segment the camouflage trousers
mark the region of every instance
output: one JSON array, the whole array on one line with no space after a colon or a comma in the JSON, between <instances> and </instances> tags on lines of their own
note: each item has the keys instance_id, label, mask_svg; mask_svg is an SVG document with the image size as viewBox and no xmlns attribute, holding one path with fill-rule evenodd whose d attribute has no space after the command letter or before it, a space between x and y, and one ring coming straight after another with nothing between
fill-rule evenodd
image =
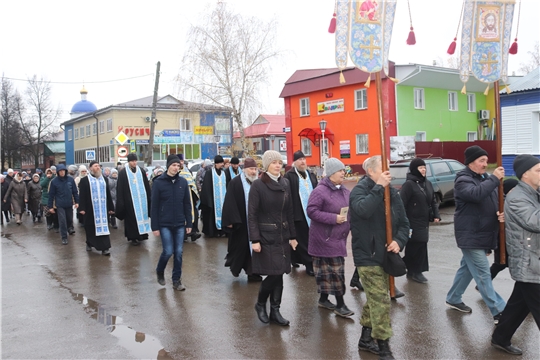
<instances>
[{"instance_id":1,"label":"camouflage trousers","mask_svg":"<svg viewBox=\"0 0 540 360\"><path fill-rule=\"evenodd\" d=\"M390 321L390 309L391 303L389 291L389 276L386 274L381 266L361 266L357 268L367 299L366 303L363 308L360 322L362 326L372 328L372 336L374 339L385 340L389 339L393 334Z\"/></svg>"}]
</instances>

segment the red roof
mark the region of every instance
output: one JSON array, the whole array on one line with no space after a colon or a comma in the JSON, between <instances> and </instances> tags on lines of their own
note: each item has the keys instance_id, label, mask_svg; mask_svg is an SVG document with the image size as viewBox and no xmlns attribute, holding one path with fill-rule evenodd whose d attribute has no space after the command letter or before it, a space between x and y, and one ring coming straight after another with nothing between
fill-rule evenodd
<instances>
[{"instance_id":1,"label":"red roof","mask_svg":"<svg viewBox=\"0 0 540 360\"><path fill-rule=\"evenodd\" d=\"M340 72L339 68L298 70L287 80L283 89L280 95L281 98L289 97L295 95L304 94L326 89L330 89L342 86L360 83L365 83L369 77L368 73L362 71L355 67L348 67L342 71L346 81L346 84L340 84ZM395 77L395 64L389 61L389 72L391 77ZM381 71L381 78L385 79L386 75ZM374 75L371 80L375 81Z\"/></svg>"},{"instance_id":2,"label":"red roof","mask_svg":"<svg viewBox=\"0 0 540 360\"><path fill-rule=\"evenodd\" d=\"M285 135L283 129L285 126L285 115L259 115L259 116L252 125L249 126L244 129L244 133L246 137L262 137L270 135ZM235 131L234 138L240 138L240 133Z\"/></svg>"}]
</instances>

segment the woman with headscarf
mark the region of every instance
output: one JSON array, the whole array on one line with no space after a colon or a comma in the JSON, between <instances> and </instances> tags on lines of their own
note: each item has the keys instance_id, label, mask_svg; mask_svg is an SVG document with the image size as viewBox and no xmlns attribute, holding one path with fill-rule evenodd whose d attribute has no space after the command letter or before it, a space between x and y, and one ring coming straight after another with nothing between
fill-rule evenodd
<instances>
[{"instance_id":1,"label":"woman with headscarf","mask_svg":"<svg viewBox=\"0 0 540 360\"><path fill-rule=\"evenodd\" d=\"M6 222L9 223L11 218L10 213L11 207L11 203L10 201L4 202L2 200L0 219L1 217L1 224L5 223L4 222L4 217L6 218ZM3 199L9 187L9 182L6 181L5 176L0 174L1 190L1 198Z\"/></svg>"},{"instance_id":2,"label":"woman with headscarf","mask_svg":"<svg viewBox=\"0 0 540 360\"><path fill-rule=\"evenodd\" d=\"M291 248L295 249L297 245L289 181L281 175L282 161L281 153L270 150L263 154L263 165L264 173L252 183L249 194L248 207L248 220L249 236L252 243L252 274L267 275L261 283L255 309L260 322L267 323L271 321L283 326L289 325L289 321L283 318L279 311L282 298L283 286L283 274L291 273ZM270 296L270 317L267 313L266 304Z\"/></svg>"},{"instance_id":3,"label":"woman with headscarf","mask_svg":"<svg viewBox=\"0 0 540 360\"><path fill-rule=\"evenodd\" d=\"M88 170L85 165L80 165L79 168L79 173L77 177L74 180L77 186L77 190L79 190L79 184L82 178L86 177L88 174ZM80 209L77 209L77 218L79 222L80 226L84 226L84 215L80 213Z\"/></svg>"},{"instance_id":4,"label":"woman with headscarf","mask_svg":"<svg viewBox=\"0 0 540 360\"><path fill-rule=\"evenodd\" d=\"M113 203L114 207L116 207L117 190L118 172L115 168L112 168L109 177L105 179L108 183L110 191L110 193ZM113 213L109 217L109 221L112 227L112 228L117 229L118 227L117 226L116 217Z\"/></svg>"},{"instance_id":5,"label":"woman with headscarf","mask_svg":"<svg viewBox=\"0 0 540 360\"><path fill-rule=\"evenodd\" d=\"M26 185L24 181L21 173L19 171L11 182L5 195L3 201L7 202L9 198L11 200L12 210L15 215L17 225L20 225L22 222L22 215L25 210L25 204L28 200L28 195Z\"/></svg>"},{"instance_id":6,"label":"woman with headscarf","mask_svg":"<svg viewBox=\"0 0 540 360\"><path fill-rule=\"evenodd\" d=\"M41 192L40 177L37 173L32 175L32 181L27 184L28 198L28 207L32 214L33 222L41 222L40 204L41 202Z\"/></svg>"},{"instance_id":7,"label":"woman with headscarf","mask_svg":"<svg viewBox=\"0 0 540 360\"><path fill-rule=\"evenodd\" d=\"M401 188L400 193L410 224L411 231L409 240L405 248L405 256L403 259L407 268L407 277L419 283L425 283L429 280L421 273L429 271L427 243L429 239L429 221L440 222L440 216L436 197L431 182L426 179L426 166L425 161L419 158L415 158L410 163L406 181Z\"/></svg>"}]
</instances>

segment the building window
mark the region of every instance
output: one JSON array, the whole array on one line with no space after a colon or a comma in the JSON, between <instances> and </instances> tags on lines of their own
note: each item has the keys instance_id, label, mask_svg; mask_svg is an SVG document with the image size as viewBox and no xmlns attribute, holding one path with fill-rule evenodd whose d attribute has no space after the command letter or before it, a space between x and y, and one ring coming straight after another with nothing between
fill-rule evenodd
<instances>
[{"instance_id":1,"label":"building window","mask_svg":"<svg viewBox=\"0 0 540 360\"><path fill-rule=\"evenodd\" d=\"M94 121L94 123L92 123L92 135L96 135L97 131L97 125Z\"/></svg>"},{"instance_id":2,"label":"building window","mask_svg":"<svg viewBox=\"0 0 540 360\"><path fill-rule=\"evenodd\" d=\"M448 107L450 111L457 111L458 109L458 103L457 92L450 91L449 93L448 91Z\"/></svg>"},{"instance_id":3,"label":"building window","mask_svg":"<svg viewBox=\"0 0 540 360\"><path fill-rule=\"evenodd\" d=\"M89 124L90 125L86 125L86 136L89 137L91 136L91 125Z\"/></svg>"},{"instance_id":4,"label":"building window","mask_svg":"<svg viewBox=\"0 0 540 360\"><path fill-rule=\"evenodd\" d=\"M467 141L472 142L472 141L476 141L477 139L477 132L475 131L470 131L468 132L467 133Z\"/></svg>"},{"instance_id":5,"label":"building window","mask_svg":"<svg viewBox=\"0 0 540 360\"><path fill-rule=\"evenodd\" d=\"M112 119L107 119L107 132L112 132L113 124Z\"/></svg>"},{"instance_id":6,"label":"building window","mask_svg":"<svg viewBox=\"0 0 540 360\"><path fill-rule=\"evenodd\" d=\"M473 93L469 93L471 94L467 94L467 108L468 112L476 112L476 107L475 94Z\"/></svg>"},{"instance_id":7,"label":"building window","mask_svg":"<svg viewBox=\"0 0 540 360\"><path fill-rule=\"evenodd\" d=\"M310 105L309 98L303 98L301 99L300 100L300 116L309 116L310 114Z\"/></svg>"},{"instance_id":8,"label":"building window","mask_svg":"<svg viewBox=\"0 0 540 360\"><path fill-rule=\"evenodd\" d=\"M356 154L368 154L369 152L368 139L368 134L357 134L356 137Z\"/></svg>"},{"instance_id":9,"label":"building window","mask_svg":"<svg viewBox=\"0 0 540 360\"><path fill-rule=\"evenodd\" d=\"M367 101L367 89L361 89L355 91L355 110L363 110L368 108Z\"/></svg>"},{"instance_id":10,"label":"building window","mask_svg":"<svg viewBox=\"0 0 540 360\"><path fill-rule=\"evenodd\" d=\"M73 139L73 130L71 129L69 129L67 133L68 141L72 141Z\"/></svg>"},{"instance_id":11,"label":"building window","mask_svg":"<svg viewBox=\"0 0 540 360\"><path fill-rule=\"evenodd\" d=\"M86 127L82 126L80 128L80 137L81 139L85 137L85 128Z\"/></svg>"},{"instance_id":12,"label":"building window","mask_svg":"<svg viewBox=\"0 0 540 360\"><path fill-rule=\"evenodd\" d=\"M102 134L105 132L105 121L103 120L102 119L99 123L99 133Z\"/></svg>"},{"instance_id":13,"label":"building window","mask_svg":"<svg viewBox=\"0 0 540 360\"><path fill-rule=\"evenodd\" d=\"M417 131L415 135L415 141L426 141L426 132L424 131Z\"/></svg>"},{"instance_id":14,"label":"building window","mask_svg":"<svg viewBox=\"0 0 540 360\"><path fill-rule=\"evenodd\" d=\"M75 128L74 131L74 139L78 139L79 137L79 128Z\"/></svg>"},{"instance_id":15,"label":"building window","mask_svg":"<svg viewBox=\"0 0 540 360\"><path fill-rule=\"evenodd\" d=\"M424 90L423 88L414 88L414 108L417 109L425 109L425 105Z\"/></svg>"},{"instance_id":16,"label":"building window","mask_svg":"<svg viewBox=\"0 0 540 360\"><path fill-rule=\"evenodd\" d=\"M311 156L312 154L311 142L310 140L306 138L302 138L301 141L302 152L303 152L305 156Z\"/></svg>"},{"instance_id":17,"label":"building window","mask_svg":"<svg viewBox=\"0 0 540 360\"><path fill-rule=\"evenodd\" d=\"M180 118L180 130L183 131L191 131L191 121L190 119L186 119L182 118L181 120Z\"/></svg>"}]
</instances>

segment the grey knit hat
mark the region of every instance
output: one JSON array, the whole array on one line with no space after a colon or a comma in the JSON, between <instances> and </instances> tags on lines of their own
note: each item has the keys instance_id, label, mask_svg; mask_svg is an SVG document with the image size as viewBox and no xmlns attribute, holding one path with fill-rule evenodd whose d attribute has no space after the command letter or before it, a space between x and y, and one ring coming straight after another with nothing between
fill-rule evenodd
<instances>
[{"instance_id":1,"label":"grey knit hat","mask_svg":"<svg viewBox=\"0 0 540 360\"><path fill-rule=\"evenodd\" d=\"M324 165L325 172L327 177L328 177L341 170L345 170L345 166L339 159L335 158L330 158L328 159L327 159Z\"/></svg>"},{"instance_id":2,"label":"grey knit hat","mask_svg":"<svg viewBox=\"0 0 540 360\"><path fill-rule=\"evenodd\" d=\"M283 161L283 159L280 153L274 150L267 150L263 155L262 159L263 165L263 169L266 171L271 163L276 160Z\"/></svg>"}]
</instances>

